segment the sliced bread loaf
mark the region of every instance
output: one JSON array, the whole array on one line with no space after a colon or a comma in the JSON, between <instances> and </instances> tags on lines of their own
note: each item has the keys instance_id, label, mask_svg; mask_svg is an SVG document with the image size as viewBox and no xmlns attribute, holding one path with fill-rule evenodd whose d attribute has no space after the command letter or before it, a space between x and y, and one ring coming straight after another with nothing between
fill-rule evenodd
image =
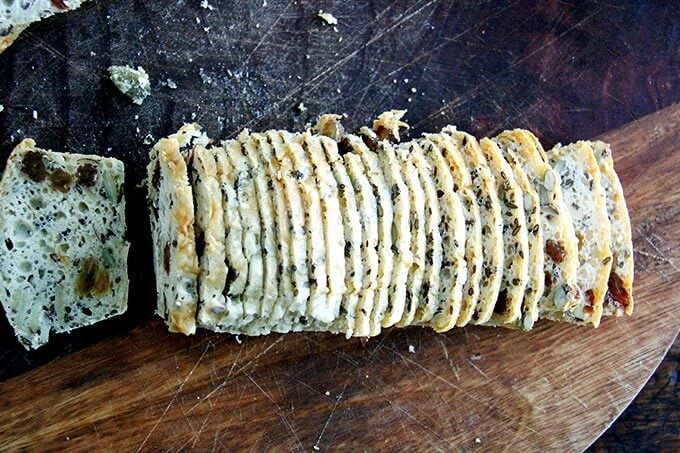
<instances>
[{"instance_id":1,"label":"sliced bread loaf","mask_svg":"<svg viewBox=\"0 0 680 453\"><path fill-rule=\"evenodd\" d=\"M601 183L606 195L607 213L611 223L612 268L609 276L608 287L604 303L604 314L620 316L632 314L634 303L632 289L634 270L631 225L622 187L614 168L610 145L600 141L591 142L601 174Z\"/></svg>"},{"instance_id":2,"label":"sliced bread loaf","mask_svg":"<svg viewBox=\"0 0 680 453\"><path fill-rule=\"evenodd\" d=\"M8 160L0 188L0 298L7 317L22 345L27 348L38 348L48 341L50 331L65 333L126 312L128 292L127 259L129 244L125 239L124 164L116 159L89 155L58 153L38 148L33 140L27 139L16 146Z\"/></svg>"},{"instance_id":3,"label":"sliced bread loaf","mask_svg":"<svg viewBox=\"0 0 680 453\"><path fill-rule=\"evenodd\" d=\"M205 144L209 141L201 132L197 124L186 124L178 132L160 140L151 150L147 173L148 204L150 208L157 295L157 313L164 318L171 332L180 332L188 335L195 333L195 320L198 297L197 282L199 269L195 238L193 192L190 184L186 163L195 144Z\"/></svg>"}]
</instances>

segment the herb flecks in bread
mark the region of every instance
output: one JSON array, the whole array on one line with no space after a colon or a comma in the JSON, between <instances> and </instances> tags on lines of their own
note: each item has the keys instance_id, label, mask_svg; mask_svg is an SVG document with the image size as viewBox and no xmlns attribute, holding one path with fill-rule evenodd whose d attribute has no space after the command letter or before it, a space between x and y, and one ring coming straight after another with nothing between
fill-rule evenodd
<instances>
[{"instance_id":1,"label":"herb flecks in bread","mask_svg":"<svg viewBox=\"0 0 680 453\"><path fill-rule=\"evenodd\" d=\"M0 188L0 298L8 319L21 343L27 348L38 348L48 341L50 332L67 332L126 312L128 291L127 258L129 245L125 239L125 204L123 196L124 170L123 163L115 159L89 155L58 153L37 148L33 140L27 138L16 147L9 158Z\"/></svg>"}]
</instances>

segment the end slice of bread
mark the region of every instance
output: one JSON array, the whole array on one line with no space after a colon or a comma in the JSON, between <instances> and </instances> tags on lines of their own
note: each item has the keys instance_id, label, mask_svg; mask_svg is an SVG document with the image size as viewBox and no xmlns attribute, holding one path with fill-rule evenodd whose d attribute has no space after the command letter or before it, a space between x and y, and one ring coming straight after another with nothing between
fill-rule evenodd
<instances>
[{"instance_id":1,"label":"end slice of bread","mask_svg":"<svg viewBox=\"0 0 680 453\"><path fill-rule=\"evenodd\" d=\"M198 287L197 283L199 268L194 229L194 210L193 193L186 164L196 143L206 144L208 140L201 132L198 124L186 124L177 133L162 139L151 149L147 180L148 198L150 211L157 293L157 313L164 318L171 332L179 332L187 335L195 333L195 322L198 297Z\"/></svg>"},{"instance_id":2,"label":"end slice of bread","mask_svg":"<svg viewBox=\"0 0 680 453\"><path fill-rule=\"evenodd\" d=\"M38 348L48 341L50 331L65 332L106 319L126 311L128 290L127 259L129 244L125 239L124 167L120 160L89 155L58 153L38 148L33 140L27 138L16 147L9 158L0 188L0 298L8 319L21 343L27 348Z\"/></svg>"}]
</instances>

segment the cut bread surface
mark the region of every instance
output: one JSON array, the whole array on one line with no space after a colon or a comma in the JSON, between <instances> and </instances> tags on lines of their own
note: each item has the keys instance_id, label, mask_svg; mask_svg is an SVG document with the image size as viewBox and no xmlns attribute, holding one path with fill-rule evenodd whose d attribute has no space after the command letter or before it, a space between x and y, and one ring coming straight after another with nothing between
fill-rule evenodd
<instances>
[{"instance_id":1,"label":"cut bread surface","mask_svg":"<svg viewBox=\"0 0 680 453\"><path fill-rule=\"evenodd\" d=\"M48 341L50 332L67 332L124 313L127 308L128 289L127 260L129 244L125 239L124 166L119 160L90 155L59 153L38 148L33 140L27 139L16 146L8 160L0 187L0 234L2 238L0 249L0 301L19 341L26 348L38 348Z\"/></svg>"}]
</instances>

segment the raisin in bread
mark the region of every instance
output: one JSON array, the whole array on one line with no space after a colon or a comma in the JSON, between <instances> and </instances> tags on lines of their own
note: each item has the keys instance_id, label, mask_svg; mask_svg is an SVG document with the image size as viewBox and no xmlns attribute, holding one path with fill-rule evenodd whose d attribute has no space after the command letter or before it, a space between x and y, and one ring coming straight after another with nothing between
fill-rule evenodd
<instances>
[{"instance_id":1,"label":"raisin in bread","mask_svg":"<svg viewBox=\"0 0 680 453\"><path fill-rule=\"evenodd\" d=\"M150 213L157 294L157 314L163 317L171 332L179 332L189 335L195 332L196 325L195 320L198 301L198 281L199 267L194 228L195 221L193 191L190 184L187 163L195 144L207 144L208 140L197 124L186 124L177 133L162 139L152 148L147 169L147 194Z\"/></svg>"},{"instance_id":2,"label":"raisin in bread","mask_svg":"<svg viewBox=\"0 0 680 453\"><path fill-rule=\"evenodd\" d=\"M124 166L119 160L95 156L52 152L38 148L33 140L27 138L14 149L7 163L0 188L0 298L7 317L22 345L27 348L38 348L48 341L50 332L68 332L79 327L90 325L126 311L128 292L127 259L129 244L125 239Z\"/></svg>"},{"instance_id":3,"label":"raisin in bread","mask_svg":"<svg viewBox=\"0 0 680 453\"><path fill-rule=\"evenodd\" d=\"M22 31L26 29L29 25L56 14L73 10L81 6L86 0L4 0L0 6L0 54L13 43Z\"/></svg>"}]
</instances>

